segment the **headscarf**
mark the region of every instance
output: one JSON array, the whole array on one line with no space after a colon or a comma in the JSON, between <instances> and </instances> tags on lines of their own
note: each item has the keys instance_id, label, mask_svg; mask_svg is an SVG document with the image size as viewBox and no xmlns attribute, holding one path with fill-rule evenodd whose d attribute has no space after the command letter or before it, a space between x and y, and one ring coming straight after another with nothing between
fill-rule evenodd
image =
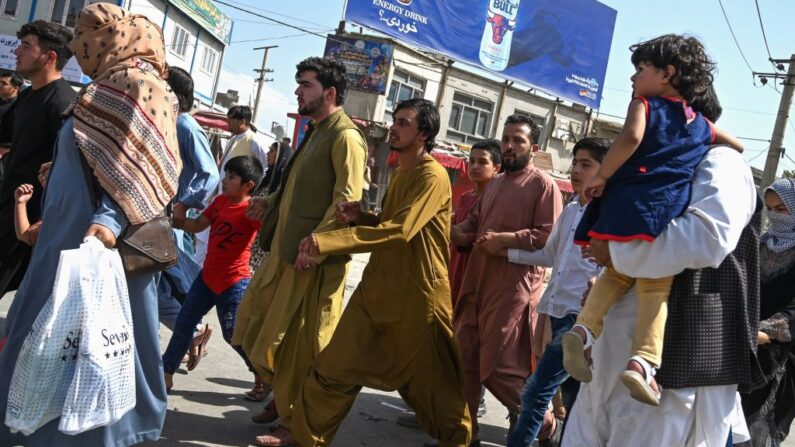
<instances>
[{"instance_id":1,"label":"headscarf","mask_svg":"<svg viewBox=\"0 0 795 447\"><path fill-rule=\"evenodd\" d=\"M787 178L775 181L772 185L765 189L765 195L769 191L775 192L781 199L783 203L790 212L789 214L774 212L768 212L768 217L770 225L768 231L762 236L761 240L772 252L779 253L795 247L795 180Z\"/></svg>"},{"instance_id":2,"label":"headscarf","mask_svg":"<svg viewBox=\"0 0 795 447\"><path fill-rule=\"evenodd\" d=\"M283 172L287 164L293 153L290 145L282 142L277 143L277 152L275 164L269 168L259 188L259 192L263 194L270 194L276 191L280 185Z\"/></svg>"},{"instance_id":3,"label":"headscarf","mask_svg":"<svg viewBox=\"0 0 795 447\"><path fill-rule=\"evenodd\" d=\"M164 79L166 75L165 46L161 29L144 16L130 13L115 5L107 3L96 3L85 7L78 16L74 36L70 46L83 72L94 80L79 93L72 111L76 143L102 187L120 207L132 225L144 223L161 213L177 192L178 176L181 169L176 132L176 121L178 114L178 101Z\"/></svg>"}]
</instances>

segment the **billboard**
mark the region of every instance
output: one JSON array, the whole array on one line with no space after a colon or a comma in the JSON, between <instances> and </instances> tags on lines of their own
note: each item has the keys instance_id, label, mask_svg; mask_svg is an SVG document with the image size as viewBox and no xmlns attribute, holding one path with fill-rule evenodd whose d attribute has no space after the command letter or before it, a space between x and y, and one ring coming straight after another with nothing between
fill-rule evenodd
<instances>
[{"instance_id":1,"label":"billboard","mask_svg":"<svg viewBox=\"0 0 795 447\"><path fill-rule=\"evenodd\" d=\"M227 15L210 0L171 0L170 2L177 6L180 10L188 15L195 20L220 40L226 44L230 43L232 28L232 19Z\"/></svg>"},{"instance_id":2,"label":"billboard","mask_svg":"<svg viewBox=\"0 0 795 447\"><path fill-rule=\"evenodd\" d=\"M324 56L339 60L346 66L348 87L355 89L382 94L386 91L386 81L394 47L390 44L367 39L360 39L348 38L329 34L325 47Z\"/></svg>"},{"instance_id":3,"label":"billboard","mask_svg":"<svg viewBox=\"0 0 795 447\"><path fill-rule=\"evenodd\" d=\"M599 107L616 17L616 11L594 0L469 0L447 1L425 0L348 0L345 19L373 29L405 42L410 43L492 72L502 77L531 85L560 97L595 108Z\"/></svg>"}]
</instances>

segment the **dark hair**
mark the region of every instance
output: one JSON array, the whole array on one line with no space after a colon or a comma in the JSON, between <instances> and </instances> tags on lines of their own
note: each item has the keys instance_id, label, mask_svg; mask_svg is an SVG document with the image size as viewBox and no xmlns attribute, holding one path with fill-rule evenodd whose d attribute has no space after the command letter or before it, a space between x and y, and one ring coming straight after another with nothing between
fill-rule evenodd
<instances>
[{"instance_id":1,"label":"dark hair","mask_svg":"<svg viewBox=\"0 0 795 447\"><path fill-rule=\"evenodd\" d=\"M232 158L225 164L224 169L227 172L235 174L241 178L241 183L246 183L249 181L254 181L254 187L252 191L256 190L263 176L263 166L259 160L250 156L238 156Z\"/></svg>"},{"instance_id":2,"label":"dark hair","mask_svg":"<svg viewBox=\"0 0 795 447\"><path fill-rule=\"evenodd\" d=\"M538 144L540 136L540 129L538 125L527 115L523 114L513 114L506 118L504 126L515 124L525 124L529 126L532 140L532 144Z\"/></svg>"},{"instance_id":3,"label":"dark hair","mask_svg":"<svg viewBox=\"0 0 795 447\"><path fill-rule=\"evenodd\" d=\"M483 150L489 153L492 161L494 165L502 165L501 148L501 142L496 139L486 139L478 141L471 146L471 150Z\"/></svg>"},{"instance_id":4,"label":"dark hair","mask_svg":"<svg viewBox=\"0 0 795 447\"><path fill-rule=\"evenodd\" d=\"M328 58L310 57L297 64L296 69L296 81L303 72L310 71L315 72L318 80L325 90L334 87L336 91L336 105L340 106L344 104L347 92L347 81L346 76L347 72L345 67L341 62Z\"/></svg>"},{"instance_id":5,"label":"dark hair","mask_svg":"<svg viewBox=\"0 0 795 447\"><path fill-rule=\"evenodd\" d=\"M22 87L24 83L24 79L20 75L13 71L9 70L0 70L0 78L4 78L6 77L10 78L10 83L18 88Z\"/></svg>"},{"instance_id":6,"label":"dark hair","mask_svg":"<svg viewBox=\"0 0 795 447\"><path fill-rule=\"evenodd\" d=\"M609 140L605 138L589 137L581 139L574 145L572 154L574 157L579 150L587 150L592 158L601 163L603 160L611 144Z\"/></svg>"},{"instance_id":7,"label":"dark hair","mask_svg":"<svg viewBox=\"0 0 795 447\"><path fill-rule=\"evenodd\" d=\"M56 53L56 70L62 71L67 62L73 54L68 45L73 37L72 31L68 28L58 24L43 20L36 20L22 26L16 34L17 38L21 39L26 36L31 35L38 36L40 48L46 52L52 51Z\"/></svg>"},{"instance_id":8,"label":"dark hair","mask_svg":"<svg viewBox=\"0 0 795 447\"><path fill-rule=\"evenodd\" d=\"M411 109L416 110L417 114L416 116L418 129L427 137L425 144L425 148L426 152L431 152L435 146L435 140L440 128L440 118L438 110L434 104L429 100L417 98L405 100L397 104L393 110L393 117L400 109Z\"/></svg>"},{"instance_id":9,"label":"dark hair","mask_svg":"<svg viewBox=\"0 0 795 447\"><path fill-rule=\"evenodd\" d=\"M282 142L289 145L291 142L292 141L290 137L284 137L283 139L282 137Z\"/></svg>"},{"instance_id":10,"label":"dark hair","mask_svg":"<svg viewBox=\"0 0 795 447\"><path fill-rule=\"evenodd\" d=\"M716 64L709 58L703 45L697 38L673 34L667 34L629 47L632 52L631 62L637 67L640 63L646 63L660 69L665 69L670 65L674 67L676 71L671 79L671 85L689 102L704 92L713 81L713 72Z\"/></svg>"},{"instance_id":11,"label":"dark hair","mask_svg":"<svg viewBox=\"0 0 795 447\"><path fill-rule=\"evenodd\" d=\"M704 92L693 99L690 104L693 110L700 113L709 120L714 123L721 117L723 110L714 88L714 85L709 85Z\"/></svg>"},{"instance_id":12,"label":"dark hair","mask_svg":"<svg viewBox=\"0 0 795 447\"><path fill-rule=\"evenodd\" d=\"M194 82L190 74L185 70L181 68L173 66L168 66L168 77L167 82L178 100L180 112L190 112L193 106L194 100Z\"/></svg>"},{"instance_id":13,"label":"dark hair","mask_svg":"<svg viewBox=\"0 0 795 447\"><path fill-rule=\"evenodd\" d=\"M252 110L249 106L243 105L237 105L232 107L228 110L227 117L240 120L245 120L250 126L252 117Z\"/></svg>"}]
</instances>

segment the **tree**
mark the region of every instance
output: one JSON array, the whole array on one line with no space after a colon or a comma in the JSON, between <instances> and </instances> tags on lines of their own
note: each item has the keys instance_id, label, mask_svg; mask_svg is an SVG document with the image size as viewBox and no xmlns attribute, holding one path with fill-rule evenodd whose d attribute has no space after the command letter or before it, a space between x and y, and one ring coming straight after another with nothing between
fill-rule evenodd
<instances>
[{"instance_id":1,"label":"tree","mask_svg":"<svg viewBox=\"0 0 795 447\"><path fill-rule=\"evenodd\" d=\"M795 170L788 170L784 169L782 174L782 178L795 178Z\"/></svg>"}]
</instances>

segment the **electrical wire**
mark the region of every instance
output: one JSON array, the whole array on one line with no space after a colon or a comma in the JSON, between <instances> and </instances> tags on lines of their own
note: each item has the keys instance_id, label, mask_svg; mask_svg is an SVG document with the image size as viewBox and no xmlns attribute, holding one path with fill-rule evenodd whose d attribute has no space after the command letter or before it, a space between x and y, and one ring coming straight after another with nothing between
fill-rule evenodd
<instances>
[{"instance_id":1,"label":"electrical wire","mask_svg":"<svg viewBox=\"0 0 795 447\"><path fill-rule=\"evenodd\" d=\"M749 70L753 73L754 71L740 46L739 42L731 25L727 14L723 4L722 0L718 0L721 9L727 25L733 38L738 50L739 51Z\"/></svg>"},{"instance_id":2,"label":"electrical wire","mask_svg":"<svg viewBox=\"0 0 795 447\"><path fill-rule=\"evenodd\" d=\"M310 25L314 25L321 28L327 28L328 25L310 21L296 17L290 16L273 11L264 9L250 4L244 3L240 1L228 0L230 3L234 3L238 6L250 8L250 9L277 16L305 23Z\"/></svg>"},{"instance_id":3,"label":"electrical wire","mask_svg":"<svg viewBox=\"0 0 795 447\"><path fill-rule=\"evenodd\" d=\"M758 0L755 0L755 4L758 18L761 31L765 47L770 61L773 66L779 71L779 67L773 62L773 57L772 57L768 42L762 18Z\"/></svg>"}]
</instances>

